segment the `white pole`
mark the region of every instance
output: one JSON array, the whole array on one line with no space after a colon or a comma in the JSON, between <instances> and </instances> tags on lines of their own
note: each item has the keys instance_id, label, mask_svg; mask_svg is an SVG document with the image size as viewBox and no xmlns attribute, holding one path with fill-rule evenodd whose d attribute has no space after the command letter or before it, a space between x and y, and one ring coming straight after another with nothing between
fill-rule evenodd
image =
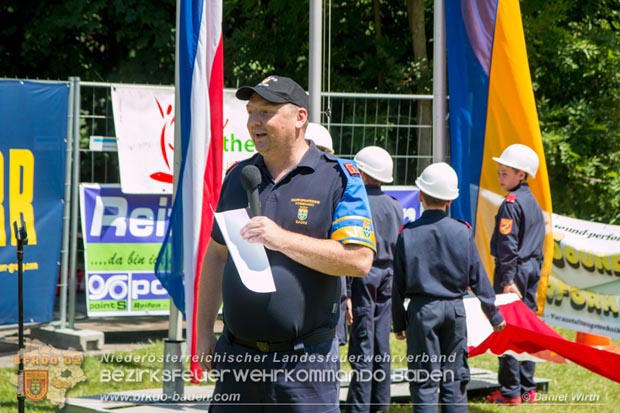
<instances>
[{"instance_id":1,"label":"white pole","mask_svg":"<svg viewBox=\"0 0 620 413\"><path fill-rule=\"evenodd\" d=\"M73 131L73 167L72 186L71 223L71 238L69 267L69 292L68 315L68 328L74 329L76 298L76 277L77 255L77 239L78 231L79 207L80 159L80 121L79 116L81 104L80 77L74 77L74 91L73 95L75 114L72 125Z\"/></svg>"},{"instance_id":2,"label":"white pole","mask_svg":"<svg viewBox=\"0 0 620 413\"><path fill-rule=\"evenodd\" d=\"M168 337L164 342L164 370L171 373L184 371L183 349L185 342L182 335L182 313L175 305L171 297L170 302L170 306ZM177 181L180 171L181 156L182 152L180 133L181 116L180 109L179 52L180 0L176 1L176 24L175 55L175 117L174 142L175 142L174 163L173 201L176 195ZM176 374L172 374L173 379L169 381L164 381L162 392L171 400L175 397L184 395L184 384L183 379Z\"/></svg>"},{"instance_id":3,"label":"white pole","mask_svg":"<svg viewBox=\"0 0 620 413\"><path fill-rule=\"evenodd\" d=\"M434 49L433 53L434 57L433 72L433 162L446 161L446 101L447 103L446 58L445 23L445 0L434 0Z\"/></svg>"},{"instance_id":4,"label":"white pole","mask_svg":"<svg viewBox=\"0 0 620 413\"><path fill-rule=\"evenodd\" d=\"M68 253L70 230L71 204L71 181L72 155L74 135L73 120L75 116L79 113L79 109L74 109L75 78L70 76L69 81L68 114L66 142L65 157L66 155L65 166L64 208L63 217L62 246L61 254L60 279L60 300L59 304L60 314L60 320L59 328L63 330L66 326L67 310L67 288L69 251Z\"/></svg>"},{"instance_id":5,"label":"white pole","mask_svg":"<svg viewBox=\"0 0 620 413\"><path fill-rule=\"evenodd\" d=\"M310 0L310 8L309 12L310 16L309 39L309 81L308 88L310 105L309 112L309 119L311 122L320 123L321 117L321 79L322 57L322 0Z\"/></svg>"}]
</instances>

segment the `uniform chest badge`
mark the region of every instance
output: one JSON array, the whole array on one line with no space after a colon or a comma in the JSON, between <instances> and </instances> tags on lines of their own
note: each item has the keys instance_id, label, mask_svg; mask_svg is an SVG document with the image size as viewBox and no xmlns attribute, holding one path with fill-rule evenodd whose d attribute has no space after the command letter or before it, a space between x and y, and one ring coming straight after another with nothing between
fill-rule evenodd
<instances>
[{"instance_id":1,"label":"uniform chest badge","mask_svg":"<svg viewBox=\"0 0 620 413\"><path fill-rule=\"evenodd\" d=\"M304 206L299 206L297 214L297 219L301 221L306 221L308 217L308 207Z\"/></svg>"},{"instance_id":2,"label":"uniform chest badge","mask_svg":"<svg viewBox=\"0 0 620 413\"><path fill-rule=\"evenodd\" d=\"M514 193L509 193L506 197L506 202L511 203L515 203L516 199L517 199L517 195Z\"/></svg>"},{"instance_id":3,"label":"uniform chest badge","mask_svg":"<svg viewBox=\"0 0 620 413\"><path fill-rule=\"evenodd\" d=\"M513 225L513 219L503 218L500 220L499 227L499 231L502 235L506 235L510 233L512 229Z\"/></svg>"}]
</instances>

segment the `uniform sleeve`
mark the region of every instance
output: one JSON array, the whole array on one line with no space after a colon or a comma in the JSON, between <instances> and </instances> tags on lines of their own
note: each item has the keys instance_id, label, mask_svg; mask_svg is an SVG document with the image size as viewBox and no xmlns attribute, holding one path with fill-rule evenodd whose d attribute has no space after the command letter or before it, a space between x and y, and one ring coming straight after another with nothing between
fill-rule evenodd
<instances>
[{"instance_id":1,"label":"uniform sleeve","mask_svg":"<svg viewBox=\"0 0 620 413\"><path fill-rule=\"evenodd\" d=\"M518 254L519 248L520 207L517 203L504 202L500 207L496 221L496 265L499 267L495 273L501 275L501 280L500 285L504 286L513 282L515 278L517 271Z\"/></svg>"},{"instance_id":2,"label":"uniform sleeve","mask_svg":"<svg viewBox=\"0 0 620 413\"><path fill-rule=\"evenodd\" d=\"M346 185L341 198L335 209L333 217L330 238L344 244L358 244L366 246L376 252L376 243L370 207L367 194L359 172L352 162L338 159L340 165L346 178Z\"/></svg>"},{"instance_id":3,"label":"uniform sleeve","mask_svg":"<svg viewBox=\"0 0 620 413\"><path fill-rule=\"evenodd\" d=\"M395 332L405 331L407 328L407 321L406 310L404 305L404 301L406 289L406 260L403 242L402 235L399 235L396 245L394 257L394 270L392 296L392 306L393 328Z\"/></svg>"},{"instance_id":4,"label":"uniform sleeve","mask_svg":"<svg viewBox=\"0 0 620 413\"><path fill-rule=\"evenodd\" d=\"M495 304L495 300L496 296L491 285L487 274L482 264L474 242L473 238L470 238L469 247L470 258L469 279L469 286L480 301L482 309L488 319L493 326L500 324L504 319Z\"/></svg>"}]
</instances>

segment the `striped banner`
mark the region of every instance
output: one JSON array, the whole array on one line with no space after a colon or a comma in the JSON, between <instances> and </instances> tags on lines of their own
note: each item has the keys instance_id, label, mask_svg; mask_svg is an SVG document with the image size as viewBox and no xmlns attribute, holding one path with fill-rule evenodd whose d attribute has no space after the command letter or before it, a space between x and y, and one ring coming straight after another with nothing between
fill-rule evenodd
<instances>
[{"instance_id":1,"label":"striped banner","mask_svg":"<svg viewBox=\"0 0 620 413\"><path fill-rule=\"evenodd\" d=\"M540 160L540 167L536 178L528 181L531 189L543 209L547 230L544 248L545 258L538 293L538 311L544 310L544 303L553 252L553 243L551 227L552 206L548 177L530 74L518 0L461 0L446 2L446 38L448 53L448 76L450 103L451 162L459 177L460 196L452 205L452 216L474 223L477 246L486 269L492 277L494 264L490 252L490 241L494 226L494 218L505 195L497 181L497 164L491 158L501 154L504 148L515 143L525 144L536 151Z\"/></svg>"}]
</instances>

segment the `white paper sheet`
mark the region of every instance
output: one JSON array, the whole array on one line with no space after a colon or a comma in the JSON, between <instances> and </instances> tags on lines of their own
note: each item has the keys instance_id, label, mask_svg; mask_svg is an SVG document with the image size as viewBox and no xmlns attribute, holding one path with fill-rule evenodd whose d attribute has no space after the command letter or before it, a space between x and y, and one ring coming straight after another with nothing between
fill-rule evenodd
<instances>
[{"instance_id":1,"label":"white paper sheet","mask_svg":"<svg viewBox=\"0 0 620 413\"><path fill-rule=\"evenodd\" d=\"M217 213L215 213L215 217L226 242L229 254L231 255L239 273L243 284L250 290L255 292L264 293L272 292L276 291L275 284L264 246L261 244L250 243L244 240L240 235L241 228L248 223L250 219L245 208Z\"/></svg>"}]
</instances>

